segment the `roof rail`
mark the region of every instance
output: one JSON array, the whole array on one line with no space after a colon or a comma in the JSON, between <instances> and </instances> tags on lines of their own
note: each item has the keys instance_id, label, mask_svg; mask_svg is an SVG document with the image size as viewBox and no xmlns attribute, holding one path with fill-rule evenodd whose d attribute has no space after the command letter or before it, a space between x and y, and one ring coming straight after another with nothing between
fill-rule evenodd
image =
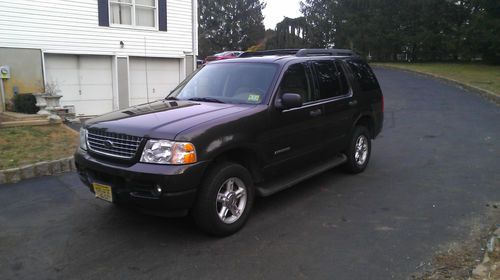
<instances>
[{"instance_id":1,"label":"roof rail","mask_svg":"<svg viewBox=\"0 0 500 280\"><path fill-rule=\"evenodd\" d=\"M346 49L300 49L296 54L296 56L300 57L311 56L352 56L356 55L352 50Z\"/></svg>"},{"instance_id":2,"label":"roof rail","mask_svg":"<svg viewBox=\"0 0 500 280\"><path fill-rule=\"evenodd\" d=\"M242 58L247 57L266 56L275 55L294 55L298 57L317 56L354 56L357 54L351 50L347 49L277 49L275 50L268 50L252 52L245 52L238 57Z\"/></svg>"},{"instance_id":3,"label":"roof rail","mask_svg":"<svg viewBox=\"0 0 500 280\"><path fill-rule=\"evenodd\" d=\"M239 57L252 57L259 56L278 55L294 55L300 50L298 49L278 49L274 50L269 50L250 52L246 52L242 53Z\"/></svg>"}]
</instances>

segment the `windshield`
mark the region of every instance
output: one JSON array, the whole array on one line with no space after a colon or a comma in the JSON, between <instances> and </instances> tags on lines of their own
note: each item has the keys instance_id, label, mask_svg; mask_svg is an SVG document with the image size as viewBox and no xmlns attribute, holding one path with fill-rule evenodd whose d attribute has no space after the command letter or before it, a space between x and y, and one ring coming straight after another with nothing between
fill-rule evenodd
<instances>
[{"instance_id":1,"label":"windshield","mask_svg":"<svg viewBox=\"0 0 500 280\"><path fill-rule=\"evenodd\" d=\"M203 67L195 74L187 79L166 98L170 99L189 100L212 102L242 104L261 104L268 92L278 68L276 64L262 63L223 63L221 64L210 64Z\"/></svg>"}]
</instances>

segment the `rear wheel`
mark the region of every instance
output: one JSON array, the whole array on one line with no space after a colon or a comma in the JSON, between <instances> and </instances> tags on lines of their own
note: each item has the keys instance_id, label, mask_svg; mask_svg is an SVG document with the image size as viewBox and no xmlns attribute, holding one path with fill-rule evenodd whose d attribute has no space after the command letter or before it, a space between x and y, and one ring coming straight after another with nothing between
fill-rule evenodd
<instances>
[{"instance_id":1,"label":"rear wheel","mask_svg":"<svg viewBox=\"0 0 500 280\"><path fill-rule=\"evenodd\" d=\"M193 211L193 215L196 223L202 230L210 234L220 236L226 236L234 233L241 229L247 220L254 200L254 191L251 176L247 169L238 164L232 163L222 163L212 168L208 173L199 191L198 198Z\"/></svg>"},{"instance_id":2,"label":"rear wheel","mask_svg":"<svg viewBox=\"0 0 500 280\"><path fill-rule=\"evenodd\" d=\"M347 149L345 153L347 157L347 162L343 165L345 171L352 173L359 173L363 172L366 168L368 164L370 158L371 152L371 140L369 131L366 127L362 126L357 126L354 130L348 150Z\"/></svg>"}]
</instances>

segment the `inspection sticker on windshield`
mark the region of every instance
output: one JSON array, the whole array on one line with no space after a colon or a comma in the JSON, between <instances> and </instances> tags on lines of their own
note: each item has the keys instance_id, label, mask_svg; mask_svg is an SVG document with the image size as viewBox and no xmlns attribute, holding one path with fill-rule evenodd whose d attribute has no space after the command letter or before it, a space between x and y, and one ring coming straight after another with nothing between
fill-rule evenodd
<instances>
[{"instance_id":1,"label":"inspection sticker on windshield","mask_svg":"<svg viewBox=\"0 0 500 280\"><path fill-rule=\"evenodd\" d=\"M253 102L259 102L260 98L260 95L250 94L248 97L248 101Z\"/></svg>"}]
</instances>

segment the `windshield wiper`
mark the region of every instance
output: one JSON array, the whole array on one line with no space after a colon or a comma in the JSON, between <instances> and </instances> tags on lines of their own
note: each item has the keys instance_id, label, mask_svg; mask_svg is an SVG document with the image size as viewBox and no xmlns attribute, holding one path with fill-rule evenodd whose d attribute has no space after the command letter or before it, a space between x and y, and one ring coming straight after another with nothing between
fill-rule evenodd
<instances>
[{"instance_id":1,"label":"windshield wiper","mask_svg":"<svg viewBox=\"0 0 500 280\"><path fill-rule=\"evenodd\" d=\"M177 98L172 96L168 96L164 99L167 100L180 100Z\"/></svg>"},{"instance_id":2,"label":"windshield wiper","mask_svg":"<svg viewBox=\"0 0 500 280\"><path fill-rule=\"evenodd\" d=\"M218 99L210 97L192 97L187 100L194 101L208 102L221 103L226 103Z\"/></svg>"}]
</instances>

